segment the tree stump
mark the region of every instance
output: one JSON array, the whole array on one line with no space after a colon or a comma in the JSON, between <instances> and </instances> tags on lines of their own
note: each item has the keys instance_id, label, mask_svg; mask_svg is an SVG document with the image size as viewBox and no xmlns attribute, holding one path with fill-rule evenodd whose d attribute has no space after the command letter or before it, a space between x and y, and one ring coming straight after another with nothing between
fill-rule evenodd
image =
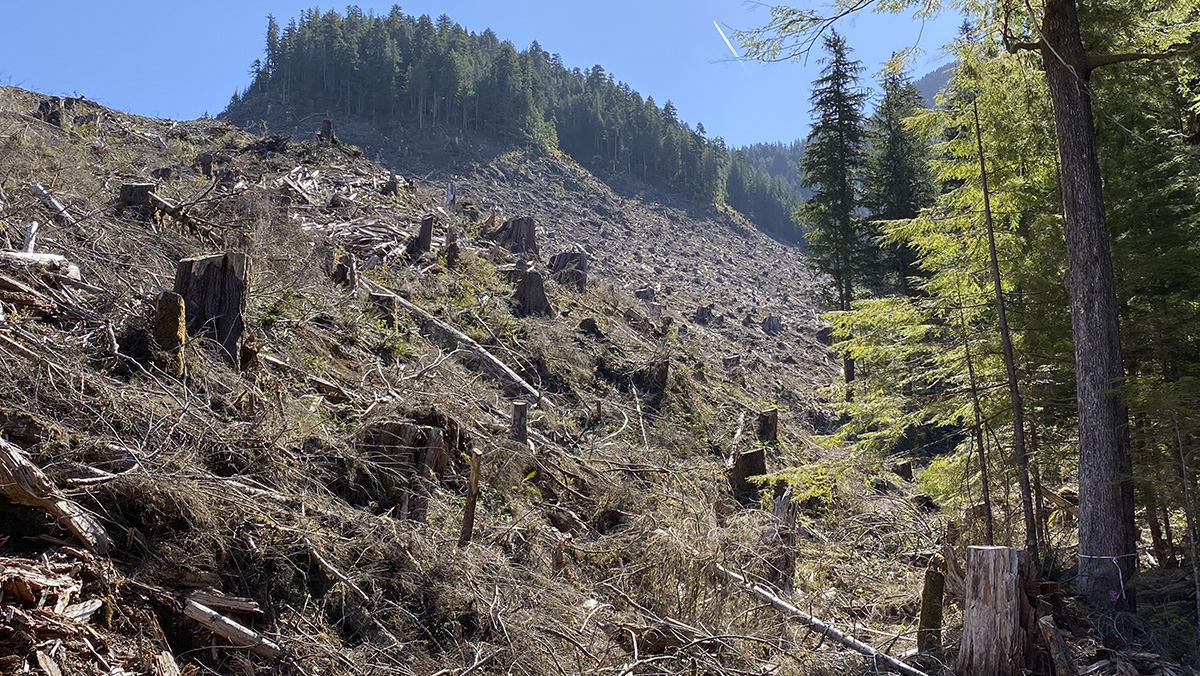
<instances>
[{"instance_id":1,"label":"tree stump","mask_svg":"<svg viewBox=\"0 0 1200 676\"><path fill-rule=\"evenodd\" d=\"M513 253L530 254L534 256L540 255L536 240L535 221L532 217L519 217L505 221L501 227L492 234L491 238L500 246Z\"/></svg>"},{"instance_id":2,"label":"tree stump","mask_svg":"<svg viewBox=\"0 0 1200 676\"><path fill-rule=\"evenodd\" d=\"M151 211L149 193L153 192L157 186L152 183L127 183L121 185L118 200L118 210L123 213L128 210L143 219L149 218Z\"/></svg>"},{"instance_id":3,"label":"tree stump","mask_svg":"<svg viewBox=\"0 0 1200 676\"><path fill-rule=\"evenodd\" d=\"M770 336L775 336L783 332L781 317L774 315L768 315L762 322L761 327L764 333Z\"/></svg>"},{"instance_id":4,"label":"tree stump","mask_svg":"<svg viewBox=\"0 0 1200 676\"><path fill-rule=\"evenodd\" d=\"M580 292L584 291L587 284L589 265L587 255L581 252L565 252L553 255L549 261L553 278L561 284L574 286Z\"/></svg>"},{"instance_id":5,"label":"tree stump","mask_svg":"<svg viewBox=\"0 0 1200 676\"><path fill-rule=\"evenodd\" d=\"M956 667L956 672L978 676L1021 676L1026 668L1029 649L1033 645L1034 613L1025 591L1033 576L1033 568L1028 553L1020 549L995 546L973 546L968 548L962 639Z\"/></svg>"},{"instance_id":6,"label":"tree stump","mask_svg":"<svg viewBox=\"0 0 1200 676\"><path fill-rule=\"evenodd\" d=\"M317 136L319 141L322 145L327 145L336 146L340 144L332 129L332 121L326 118L322 123L321 129Z\"/></svg>"},{"instance_id":7,"label":"tree stump","mask_svg":"<svg viewBox=\"0 0 1200 676\"><path fill-rule=\"evenodd\" d=\"M693 322L703 325L708 325L713 319L713 315L715 306L711 303L710 305L698 307L693 316Z\"/></svg>"},{"instance_id":8,"label":"tree stump","mask_svg":"<svg viewBox=\"0 0 1200 676\"><path fill-rule=\"evenodd\" d=\"M250 269L249 255L236 251L181 260L177 268L173 291L184 300L187 332L192 335L202 335L216 343L223 359L235 369L239 368L244 328L244 318Z\"/></svg>"},{"instance_id":9,"label":"tree stump","mask_svg":"<svg viewBox=\"0 0 1200 676\"><path fill-rule=\"evenodd\" d=\"M515 401L513 405L512 422L509 435L511 439L523 445L527 443L528 439L528 403L523 401Z\"/></svg>"},{"instance_id":10,"label":"tree stump","mask_svg":"<svg viewBox=\"0 0 1200 676\"><path fill-rule=\"evenodd\" d=\"M647 302L651 302L655 301L657 294L656 290L652 288L647 287L641 289L635 290L634 294L637 299Z\"/></svg>"},{"instance_id":11,"label":"tree stump","mask_svg":"<svg viewBox=\"0 0 1200 676\"><path fill-rule=\"evenodd\" d=\"M742 505L748 505L756 502L760 492L760 485L749 480L754 477L763 476L767 474L764 449L760 447L747 451L735 451L730 463L730 482L735 497Z\"/></svg>"},{"instance_id":12,"label":"tree stump","mask_svg":"<svg viewBox=\"0 0 1200 676\"><path fill-rule=\"evenodd\" d=\"M422 217L414 252L414 257L418 257L431 251L432 247L432 238L435 219L432 214L428 214Z\"/></svg>"},{"instance_id":13,"label":"tree stump","mask_svg":"<svg viewBox=\"0 0 1200 676\"><path fill-rule=\"evenodd\" d=\"M522 316L530 316L537 315L553 317L557 314L550 302L546 293L543 279L540 273L532 271L526 271L521 277L515 288L514 297L517 307L517 315Z\"/></svg>"},{"instance_id":14,"label":"tree stump","mask_svg":"<svg viewBox=\"0 0 1200 676\"><path fill-rule=\"evenodd\" d=\"M759 442L765 444L778 444L778 409L772 408L759 413L757 421L757 431L756 436Z\"/></svg>"},{"instance_id":15,"label":"tree stump","mask_svg":"<svg viewBox=\"0 0 1200 676\"><path fill-rule=\"evenodd\" d=\"M357 291L358 283L358 273L356 257L351 253L347 253L340 258L335 266L332 277L334 282L349 287L352 293Z\"/></svg>"},{"instance_id":16,"label":"tree stump","mask_svg":"<svg viewBox=\"0 0 1200 676\"><path fill-rule=\"evenodd\" d=\"M186 312L184 298L176 293L164 291L158 299L153 326L153 336L159 352L157 360L162 368L173 377L177 379L183 377L184 361L184 346L186 339Z\"/></svg>"},{"instance_id":17,"label":"tree stump","mask_svg":"<svg viewBox=\"0 0 1200 676\"><path fill-rule=\"evenodd\" d=\"M64 99L57 97L51 97L42 100L39 104L36 116L39 119L55 126L62 127L64 116Z\"/></svg>"},{"instance_id":18,"label":"tree stump","mask_svg":"<svg viewBox=\"0 0 1200 676\"><path fill-rule=\"evenodd\" d=\"M380 293L370 293L368 297L369 302L372 307L383 319L389 328L396 328L398 320L399 306L397 300L398 297L392 294Z\"/></svg>"},{"instance_id":19,"label":"tree stump","mask_svg":"<svg viewBox=\"0 0 1200 676\"><path fill-rule=\"evenodd\" d=\"M384 196L397 196L400 192L400 184L398 176L393 171L381 192Z\"/></svg>"},{"instance_id":20,"label":"tree stump","mask_svg":"<svg viewBox=\"0 0 1200 676\"><path fill-rule=\"evenodd\" d=\"M919 653L939 653L942 647L941 634L943 615L943 602L945 583L945 576L939 570L927 569L925 573L919 618L917 640Z\"/></svg>"}]
</instances>

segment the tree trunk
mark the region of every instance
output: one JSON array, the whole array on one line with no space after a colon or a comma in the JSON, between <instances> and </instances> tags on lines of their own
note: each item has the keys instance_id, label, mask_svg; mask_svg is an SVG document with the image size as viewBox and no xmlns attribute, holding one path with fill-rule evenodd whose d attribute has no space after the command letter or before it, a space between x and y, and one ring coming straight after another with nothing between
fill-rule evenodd
<instances>
[{"instance_id":1,"label":"tree trunk","mask_svg":"<svg viewBox=\"0 0 1200 676\"><path fill-rule=\"evenodd\" d=\"M925 572L919 617L917 642L919 653L939 653L942 647L941 634L943 618L943 601L945 586L945 576L942 572L929 568Z\"/></svg>"},{"instance_id":2,"label":"tree trunk","mask_svg":"<svg viewBox=\"0 0 1200 676\"><path fill-rule=\"evenodd\" d=\"M186 311L187 330L191 334L203 333L218 345L223 359L235 369L239 368L250 267L249 257L243 253L231 252L181 260L178 266L173 291L182 297Z\"/></svg>"},{"instance_id":3,"label":"tree trunk","mask_svg":"<svg viewBox=\"0 0 1200 676\"><path fill-rule=\"evenodd\" d=\"M1042 30L1044 41L1042 56L1053 107L1060 164L1065 237L1069 267L1067 282L1075 353L1079 428L1079 474L1080 498L1078 591L1098 607L1134 607L1134 598L1123 585L1136 571L1134 507L1126 405L1118 389L1124 382L1113 269L1103 203L1088 80L1087 58L1081 40L1075 0L1046 0Z\"/></svg>"},{"instance_id":4,"label":"tree trunk","mask_svg":"<svg viewBox=\"0 0 1200 676\"><path fill-rule=\"evenodd\" d=\"M956 672L976 676L1020 676L1025 672L1029 649L1033 643L1031 634L1034 623L1034 613L1025 592L1025 585L1032 580L1032 566L1027 552L1016 548L971 546L967 554L967 574L963 612L963 633L956 668Z\"/></svg>"},{"instance_id":5,"label":"tree trunk","mask_svg":"<svg viewBox=\"0 0 1200 676\"><path fill-rule=\"evenodd\" d=\"M1031 490L1025 436L1023 409L1010 331L1008 326L1002 281L999 268L985 161L977 100L972 100L984 206L984 211L990 259L990 268L1001 340L1007 377L1013 423L1013 449L1024 517L1026 549L1034 562L1039 561L1037 529Z\"/></svg>"}]
</instances>

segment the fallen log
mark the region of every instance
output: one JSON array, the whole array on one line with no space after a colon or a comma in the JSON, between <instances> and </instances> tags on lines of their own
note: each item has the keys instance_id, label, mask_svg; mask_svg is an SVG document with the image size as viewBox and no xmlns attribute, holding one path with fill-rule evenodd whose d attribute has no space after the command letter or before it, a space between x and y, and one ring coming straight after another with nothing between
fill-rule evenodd
<instances>
[{"instance_id":1,"label":"fallen log","mask_svg":"<svg viewBox=\"0 0 1200 676\"><path fill-rule=\"evenodd\" d=\"M741 575L713 562L713 570L716 576L727 582L733 583L752 596L768 604L785 615L796 618L806 625L822 633L822 635L877 661L881 661L908 676L927 676L925 673L846 634L829 624L818 619L780 598L763 586L754 584Z\"/></svg>"},{"instance_id":2,"label":"fallen log","mask_svg":"<svg viewBox=\"0 0 1200 676\"><path fill-rule=\"evenodd\" d=\"M285 653L278 645L254 631L220 614L208 607L189 599L184 608L184 614L194 620L213 633L227 639L236 645L247 648L252 652L270 659L282 659Z\"/></svg>"},{"instance_id":3,"label":"fallen log","mask_svg":"<svg viewBox=\"0 0 1200 676\"><path fill-rule=\"evenodd\" d=\"M72 501L60 495L43 472L26 458L23 449L0 438L0 490L13 502L42 509L57 519L89 550L100 555L106 554L111 543L107 534L96 518Z\"/></svg>"},{"instance_id":4,"label":"fallen log","mask_svg":"<svg viewBox=\"0 0 1200 676\"><path fill-rule=\"evenodd\" d=\"M435 317L426 310L402 297L398 296L379 284L365 278L360 281L368 290L380 294L394 295L394 303L416 317L421 322L423 331L434 335L436 341L446 343L454 343L453 347L461 347L479 358L488 369L510 384L523 390L542 406L547 407L546 403L542 402L540 392L489 351L465 334Z\"/></svg>"},{"instance_id":5,"label":"fallen log","mask_svg":"<svg viewBox=\"0 0 1200 676\"><path fill-rule=\"evenodd\" d=\"M65 226L72 226L76 225L76 221L67 211L65 206L50 193L38 182L31 182L29 185L30 189L54 212L56 219Z\"/></svg>"}]
</instances>

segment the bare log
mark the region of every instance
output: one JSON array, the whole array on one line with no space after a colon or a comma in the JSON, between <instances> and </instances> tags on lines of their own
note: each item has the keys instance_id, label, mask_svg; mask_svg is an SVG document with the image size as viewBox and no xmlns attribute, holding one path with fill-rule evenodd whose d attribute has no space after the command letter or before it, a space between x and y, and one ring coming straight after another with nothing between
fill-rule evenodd
<instances>
[{"instance_id":1,"label":"bare log","mask_svg":"<svg viewBox=\"0 0 1200 676\"><path fill-rule=\"evenodd\" d=\"M852 649L874 660L883 662L909 676L927 676L925 673L848 635L829 624L818 619L780 598L765 587L751 583L745 577L714 562L713 569L716 576L723 580L734 584L750 595L768 604L785 615L799 619L801 623L818 631L824 636L842 645Z\"/></svg>"},{"instance_id":2,"label":"bare log","mask_svg":"<svg viewBox=\"0 0 1200 676\"><path fill-rule=\"evenodd\" d=\"M188 599L197 603L218 611L232 612L242 614L262 614L262 609L256 601L249 598L230 596L219 591L211 589L193 591L188 595Z\"/></svg>"},{"instance_id":3,"label":"bare log","mask_svg":"<svg viewBox=\"0 0 1200 676\"><path fill-rule=\"evenodd\" d=\"M213 633L227 639L236 645L248 648L251 652L270 659L283 659L284 653L278 645L256 632L220 614L208 607L189 599L184 606L184 614L194 620Z\"/></svg>"},{"instance_id":4,"label":"bare log","mask_svg":"<svg viewBox=\"0 0 1200 676\"><path fill-rule=\"evenodd\" d=\"M431 335L432 339L448 348L455 349L460 347L475 355L487 368L511 385L516 386L530 395L533 401L541 403L541 393L494 355L465 334L437 318L419 306L399 296L394 295L384 287L367 279L361 281L370 289L381 294L391 294L396 305L413 315L421 322L422 330Z\"/></svg>"},{"instance_id":5,"label":"bare log","mask_svg":"<svg viewBox=\"0 0 1200 676\"><path fill-rule=\"evenodd\" d=\"M219 347L223 359L235 369L239 369L244 327L244 319L250 270L249 256L238 251L181 260L178 266L173 291L184 299L187 329L190 334L202 334L213 340Z\"/></svg>"},{"instance_id":6,"label":"bare log","mask_svg":"<svg viewBox=\"0 0 1200 676\"><path fill-rule=\"evenodd\" d=\"M1038 622L1038 628L1049 650L1055 676L1079 676L1078 668L1072 658L1064 640L1055 623L1052 616L1048 615L1041 618Z\"/></svg>"},{"instance_id":7,"label":"bare log","mask_svg":"<svg viewBox=\"0 0 1200 676\"><path fill-rule=\"evenodd\" d=\"M38 182L31 182L29 185L30 189L53 211L56 218L63 226L72 226L76 225L76 221L67 211L66 207L52 195Z\"/></svg>"},{"instance_id":8,"label":"bare log","mask_svg":"<svg viewBox=\"0 0 1200 676\"><path fill-rule=\"evenodd\" d=\"M1021 549L996 546L970 546L967 555L967 574L963 618L963 632L956 671L981 676L1021 676L1026 669L1034 622L1033 611L1024 590L1032 575L1032 564L1028 553Z\"/></svg>"},{"instance_id":9,"label":"bare log","mask_svg":"<svg viewBox=\"0 0 1200 676\"><path fill-rule=\"evenodd\" d=\"M21 448L0 438L0 490L13 502L42 509L57 519L89 550L100 555L106 554L111 543L107 534L96 518L72 501L60 495L42 471L28 460Z\"/></svg>"}]
</instances>

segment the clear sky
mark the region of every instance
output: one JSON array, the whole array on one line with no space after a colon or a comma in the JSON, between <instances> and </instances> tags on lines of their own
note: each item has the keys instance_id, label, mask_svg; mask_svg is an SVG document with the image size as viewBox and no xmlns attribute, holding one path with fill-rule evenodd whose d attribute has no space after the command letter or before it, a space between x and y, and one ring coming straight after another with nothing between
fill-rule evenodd
<instances>
[{"instance_id":1,"label":"clear sky","mask_svg":"<svg viewBox=\"0 0 1200 676\"><path fill-rule=\"evenodd\" d=\"M684 121L704 124L710 137L721 136L735 147L759 141L790 141L808 135L809 87L819 69L815 56L809 63L737 63L712 23L716 20L725 30L754 27L767 21L765 8L735 0L411 0L400 5L407 14L446 14L472 32L489 28L521 49L536 39L546 51L560 54L566 67L585 69L597 64L645 96L652 95L660 105L672 99ZM273 13L282 25L313 4L283 0L86 0L29 1L10 0L4 3L5 40L0 40L0 82L52 94L78 94L115 108L142 115L186 119L221 112L233 93L249 85L249 64L263 54L266 16ZM926 52L914 65L918 76L948 60L940 48L956 33L961 17L950 15L928 23L913 22L902 16L867 13L839 26L870 76L896 49L916 45ZM386 15L393 3L361 2L362 10ZM344 9L344 5L321 5L321 9Z\"/></svg>"}]
</instances>

